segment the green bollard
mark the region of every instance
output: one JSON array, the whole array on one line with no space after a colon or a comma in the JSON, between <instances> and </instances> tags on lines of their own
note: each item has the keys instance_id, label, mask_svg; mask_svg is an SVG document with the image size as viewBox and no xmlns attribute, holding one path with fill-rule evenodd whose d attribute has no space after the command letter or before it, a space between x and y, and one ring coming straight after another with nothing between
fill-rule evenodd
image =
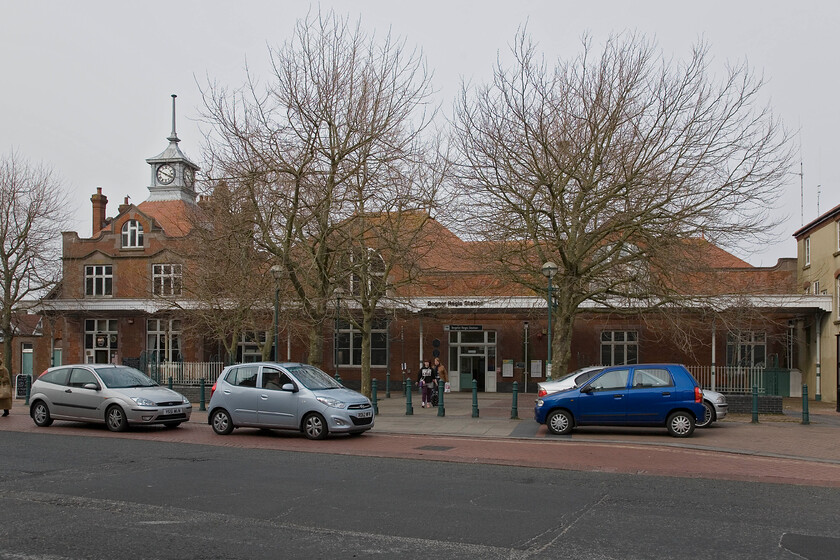
<instances>
[{"instance_id":1,"label":"green bollard","mask_svg":"<svg viewBox=\"0 0 840 560\"><path fill-rule=\"evenodd\" d=\"M442 381L438 381L438 397L439 401L437 414L440 418L445 416L444 397L444 385Z\"/></svg>"},{"instance_id":2,"label":"green bollard","mask_svg":"<svg viewBox=\"0 0 840 560\"><path fill-rule=\"evenodd\" d=\"M372 396L371 400L374 411L374 416L379 414L378 408L377 395L377 380L372 378L371 386L372 384L371 390Z\"/></svg>"},{"instance_id":3,"label":"green bollard","mask_svg":"<svg viewBox=\"0 0 840 560\"><path fill-rule=\"evenodd\" d=\"M758 388L754 385L752 389L752 423L759 423L758 414Z\"/></svg>"},{"instance_id":4,"label":"green bollard","mask_svg":"<svg viewBox=\"0 0 840 560\"><path fill-rule=\"evenodd\" d=\"M173 388L173 380L172 376L169 376L168 379L168 387L171 391Z\"/></svg>"},{"instance_id":5,"label":"green bollard","mask_svg":"<svg viewBox=\"0 0 840 560\"><path fill-rule=\"evenodd\" d=\"M390 373L389 369L386 373L386 398L391 398L390 389Z\"/></svg>"},{"instance_id":6,"label":"green bollard","mask_svg":"<svg viewBox=\"0 0 840 560\"><path fill-rule=\"evenodd\" d=\"M205 379L201 377L200 382L200 400L199 411L206 411L205 400Z\"/></svg>"},{"instance_id":7,"label":"green bollard","mask_svg":"<svg viewBox=\"0 0 840 560\"><path fill-rule=\"evenodd\" d=\"M472 417L475 418L479 417L478 401L477 394L477 380L473 378L472 383Z\"/></svg>"},{"instance_id":8,"label":"green bollard","mask_svg":"<svg viewBox=\"0 0 840 560\"><path fill-rule=\"evenodd\" d=\"M336 381L339 383L342 383L340 376L338 372L336 372L335 376L334 376Z\"/></svg>"},{"instance_id":9,"label":"green bollard","mask_svg":"<svg viewBox=\"0 0 840 560\"><path fill-rule=\"evenodd\" d=\"M512 396L512 400L511 419L518 419L518 384L515 380L513 383Z\"/></svg>"},{"instance_id":10,"label":"green bollard","mask_svg":"<svg viewBox=\"0 0 840 560\"><path fill-rule=\"evenodd\" d=\"M405 415L413 415L412 398L411 393L412 389L412 385L410 380L406 379L405 383L406 405L406 410Z\"/></svg>"},{"instance_id":11,"label":"green bollard","mask_svg":"<svg viewBox=\"0 0 840 560\"><path fill-rule=\"evenodd\" d=\"M802 424L808 425L809 423L808 393L808 388L807 384L803 384L802 391L803 404L802 413Z\"/></svg>"}]
</instances>

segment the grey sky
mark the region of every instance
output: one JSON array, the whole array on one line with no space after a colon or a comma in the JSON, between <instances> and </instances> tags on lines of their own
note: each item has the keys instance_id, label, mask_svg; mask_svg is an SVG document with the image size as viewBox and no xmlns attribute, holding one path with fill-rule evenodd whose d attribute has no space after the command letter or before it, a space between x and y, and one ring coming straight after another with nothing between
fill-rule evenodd
<instances>
[{"instance_id":1,"label":"grey sky","mask_svg":"<svg viewBox=\"0 0 840 560\"><path fill-rule=\"evenodd\" d=\"M141 2L3 0L0 4L0 60L2 64L0 154L15 149L26 158L51 165L63 179L76 207L74 228L83 236L90 236L90 197L100 185L109 199L109 216L127 195L135 204L147 199L150 170L144 160L163 151L171 126L170 93L178 93L178 133L184 153L201 165L201 133L196 119L201 102L199 87L211 79L232 87L244 82L246 62L255 76L266 76L267 45L279 45L290 36L294 22L316 4L283 0L195 1L145 0ZM831 155L840 153L840 110L837 103L840 5L834 2L714 1L682 7L676 2L455 1L321 1L321 8L361 18L364 29L381 35L390 30L425 52L444 113L448 114L462 78L481 83L488 78L499 51L505 52L519 26L525 24L549 59L575 57L580 51L580 36L588 31L597 45L610 34L631 29L655 38L666 55L684 60L699 37L707 39L716 65L745 60L769 81L764 93L788 128L799 133L804 171L804 221L817 217L818 184L821 213L840 204L840 172ZM790 234L801 226L799 162L793 170L780 213L789 216L776 245L736 253L755 265L772 266L778 257L795 256L795 244Z\"/></svg>"}]
</instances>

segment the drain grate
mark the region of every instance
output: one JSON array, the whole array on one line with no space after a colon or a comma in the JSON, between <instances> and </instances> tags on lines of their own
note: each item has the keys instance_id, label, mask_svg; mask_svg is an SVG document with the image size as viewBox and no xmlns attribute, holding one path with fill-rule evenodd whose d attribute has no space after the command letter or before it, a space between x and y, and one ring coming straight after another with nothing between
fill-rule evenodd
<instances>
[{"instance_id":1,"label":"drain grate","mask_svg":"<svg viewBox=\"0 0 840 560\"><path fill-rule=\"evenodd\" d=\"M428 446L423 446L416 448L417 450L436 451L447 451L455 448L452 446L446 446L426 445Z\"/></svg>"}]
</instances>

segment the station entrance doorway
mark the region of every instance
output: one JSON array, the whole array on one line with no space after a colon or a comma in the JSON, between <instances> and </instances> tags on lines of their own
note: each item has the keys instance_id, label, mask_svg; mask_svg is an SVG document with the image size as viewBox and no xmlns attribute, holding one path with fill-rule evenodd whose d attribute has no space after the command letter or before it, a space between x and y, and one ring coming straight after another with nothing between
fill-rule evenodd
<instances>
[{"instance_id":1,"label":"station entrance doorway","mask_svg":"<svg viewBox=\"0 0 840 560\"><path fill-rule=\"evenodd\" d=\"M496 391L496 332L480 330L455 330L456 326L450 326L449 340L450 364L450 380L453 391L472 391L472 379L476 380L477 391Z\"/></svg>"}]
</instances>

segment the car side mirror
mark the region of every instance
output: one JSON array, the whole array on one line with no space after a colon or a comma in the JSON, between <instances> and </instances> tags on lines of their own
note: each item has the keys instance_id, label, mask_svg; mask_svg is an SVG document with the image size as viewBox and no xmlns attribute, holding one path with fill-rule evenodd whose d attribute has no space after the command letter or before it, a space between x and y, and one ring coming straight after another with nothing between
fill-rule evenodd
<instances>
[{"instance_id":1,"label":"car side mirror","mask_svg":"<svg viewBox=\"0 0 840 560\"><path fill-rule=\"evenodd\" d=\"M83 385L83 388L91 390L100 390L100 386L98 384L94 383L87 383Z\"/></svg>"},{"instance_id":2,"label":"car side mirror","mask_svg":"<svg viewBox=\"0 0 840 560\"><path fill-rule=\"evenodd\" d=\"M292 383L287 383L282 386L282 390L284 391L291 392L297 392L297 390L296 386Z\"/></svg>"},{"instance_id":3,"label":"car side mirror","mask_svg":"<svg viewBox=\"0 0 840 560\"><path fill-rule=\"evenodd\" d=\"M587 385L580 390L581 393L585 393L588 394L592 392L593 391L593 387L591 385Z\"/></svg>"}]
</instances>

